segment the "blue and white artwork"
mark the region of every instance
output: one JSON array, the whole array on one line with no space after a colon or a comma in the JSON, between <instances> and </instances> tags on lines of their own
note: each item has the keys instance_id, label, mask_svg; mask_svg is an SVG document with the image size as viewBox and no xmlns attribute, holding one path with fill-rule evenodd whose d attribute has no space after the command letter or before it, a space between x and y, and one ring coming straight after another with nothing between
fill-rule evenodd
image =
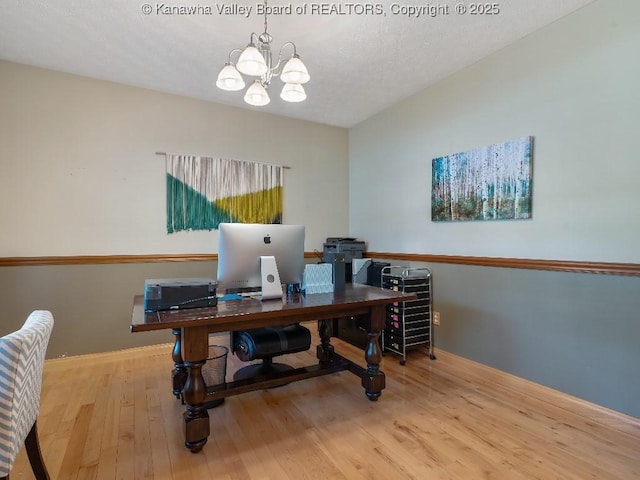
<instances>
[{"instance_id":1,"label":"blue and white artwork","mask_svg":"<svg viewBox=\"0 0 640 480\"><path fill-rule=\"evenodd\" d=\"M506 142L437 158L432 160L432 221L501 220L531 218L532 202L532 157L533 137L528 136Z\"/></svg>"}]
</instances>

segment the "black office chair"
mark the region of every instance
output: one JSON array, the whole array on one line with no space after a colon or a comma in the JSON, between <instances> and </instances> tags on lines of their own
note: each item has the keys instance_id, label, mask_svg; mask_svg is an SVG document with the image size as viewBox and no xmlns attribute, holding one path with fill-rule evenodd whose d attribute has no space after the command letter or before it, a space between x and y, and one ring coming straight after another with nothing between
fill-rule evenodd
<instances>
[{"instance_id":1,"label":"black office chair","mask_svg":"<svg viewBox=\"0 0 640 480\"><path fill-rule=\"evenodd\" d=\"M239 359L246 362L261 359L262 363L249 365L238 370L234 375L234 380L240 380L260 376L267 376L272 373L293 369L289 365L273 362L274 357L308 350L311 345L311 333L307 328L298 324L291 325L268 327L232 332L231 337L232 350Z\"/></svg>"}]
</instances>

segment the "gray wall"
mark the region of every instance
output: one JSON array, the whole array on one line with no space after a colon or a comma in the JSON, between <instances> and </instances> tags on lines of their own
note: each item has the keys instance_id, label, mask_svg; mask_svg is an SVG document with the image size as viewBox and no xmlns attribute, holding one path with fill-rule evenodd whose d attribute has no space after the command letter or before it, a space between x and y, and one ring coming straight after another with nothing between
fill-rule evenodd
<instances>
[{"instance_id":1,"label":"gray wall","mask_svg":"<svg viewBox=\"0 0 640 480\"><path fill-rule=\"evenodd\" d=\"M126 348L170 342L175 340L170 331L130 333L134 295L143 295L143 287L146 279L159 278L216 277L217 261L188 261L184 262L132 263L108 264L0 267L0 301L3 306L1 329L8 332L19 328L33 309L49 309L54 315L55 325L47 352L48 358L112 351ZM308 258L307 262L315 262L315 258Z\"/></svg>"},{"instance_id":2,"label":"gray wall","mask_svg":"<svg viewBox=\"0 0 640 480\"><path fill-rule=\"evenodd\" d=\"M320 247L328 232L345 236L348 227L348 133L346 129L235 108L163 93L0 61L0 257L14 256L212 253L217 252L217 232L201 231L166 234L165 160L155 152L201 155L290 166L285 174L283 219L285 223L307 223L307 250Z\"/></svg>"},{"instance_id":3,"label":"gray wall","mask_svg":"<svg viewBox=\"0 0 640 480\"><path fill-rule=\"evenodd\" d=\"M472 266L429 264L433 275L434 307L441 315L441 325L435 328L436 353L439 348L610 408L640 417L640 278Z\"/></svg>"},{"instance_id":4,"label":"gray wall","mask_svg":"<svg viewBox=\"0 0 640 480\"><path fill-rule=\"evenodd\" d=\"M640 3L633 0L599 0L350 129L350 234L367 240L370 251L640 263L640 214L638 111L640 107L640 28ZM442 315L442 325L436 328L436 346L443 349L591 401L640 417L640 278L433 264L435 305ZM525 221L436 223L430 221L431 158L527 135L534 135L533 219Z\"/></svg>"},{"instance_id":5,"label":"gray wall","mask_svg":"<svg viewBox=\"0 0 640 480\"><path fill-rule=\"evenodd\" d=\"M174 339L170 331L130 333L134 295L142 295L145 278L216 277L216 263L206 262L147 263L88 265L36 266L5 267L0 269L0 301L2 305L2 329L6 331L17 329L32 310L47 309L53 313L55 324L46 357L51 358L109 351L138 346L170 342Z\"/></svg>"},{"instance_id":6,"label":"gray wall","mask_svg":"<svg viewBox=\"0 0 640 480\"><path fill-rule=\"evenodd\" d=\"M640 2L629 0L599 0L591 4L350 129L349 135L350 201L350 234L368 239L370 251L640 263L640 216L637 211L640 194L637 181L640 177L638 115L640 108L640 31L637 20L640 16ZM431 159L529 135L534 137L533 168L533 205L531 221L457 222L431 222Z\"/></svg>"}]
</instances>

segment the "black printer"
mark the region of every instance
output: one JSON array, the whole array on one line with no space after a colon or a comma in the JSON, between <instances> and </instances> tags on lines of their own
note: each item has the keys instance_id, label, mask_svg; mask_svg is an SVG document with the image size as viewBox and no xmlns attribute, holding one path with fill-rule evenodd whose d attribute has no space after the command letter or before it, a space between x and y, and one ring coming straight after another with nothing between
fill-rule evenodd
<instances>
[{"instance_id":1,"label":"black printer","mask_svg":"<svg viewBox=\"0 0 640 480\"><path fill-rule=\"evenodd\" d=\"M167 279L151 279L145 280L144 297L144 307L145 311L151 311L217 306L217 288L218 282L209 278L169 278Z\"/></svg>"},{"instance_id":2,"label":"black printer","mask_svg":"<svg viewBox=\"0 0 640 480\"><path fill-rule=\"evenodd\" d=\"M365 242L357 240L351 237L328 237L323 246L323 262L328 263L333 263L336 259L336 255L345 262L345 277L346 282L352 282L352 263L354 258L362 258L365 250Z\"/></svg>"},{"instance_id":3,"label":"black printer","mask_svg":"<svg viewBox=\"0 0 640 480\"><path fill-rule=\"evenodd\" d=\"M328 237L325 242L323 248L323 262L329 262L333 259L332 254L340 253L344 255L344 261L347 263L352 263L353 258L362 258L365 250L365 242L356 240L355 238L347 237Z\"/></svg>"}]
</instances>

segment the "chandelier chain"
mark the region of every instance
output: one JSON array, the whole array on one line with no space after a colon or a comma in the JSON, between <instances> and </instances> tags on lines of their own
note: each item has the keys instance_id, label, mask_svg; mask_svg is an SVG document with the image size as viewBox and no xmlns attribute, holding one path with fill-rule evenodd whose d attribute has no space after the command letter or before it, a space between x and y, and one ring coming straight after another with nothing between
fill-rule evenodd
<instances>
[{"instance_id":1,"label":"chandelier chain","mask_svg":"<svg viewBox=\"0 0 640 480\"><path fill-rule=\"evenodd\" d=\"M265 0L264 3L265 8L264 11L264 33L267 33L267 0Z\"/></svg>"}]
</instances>

